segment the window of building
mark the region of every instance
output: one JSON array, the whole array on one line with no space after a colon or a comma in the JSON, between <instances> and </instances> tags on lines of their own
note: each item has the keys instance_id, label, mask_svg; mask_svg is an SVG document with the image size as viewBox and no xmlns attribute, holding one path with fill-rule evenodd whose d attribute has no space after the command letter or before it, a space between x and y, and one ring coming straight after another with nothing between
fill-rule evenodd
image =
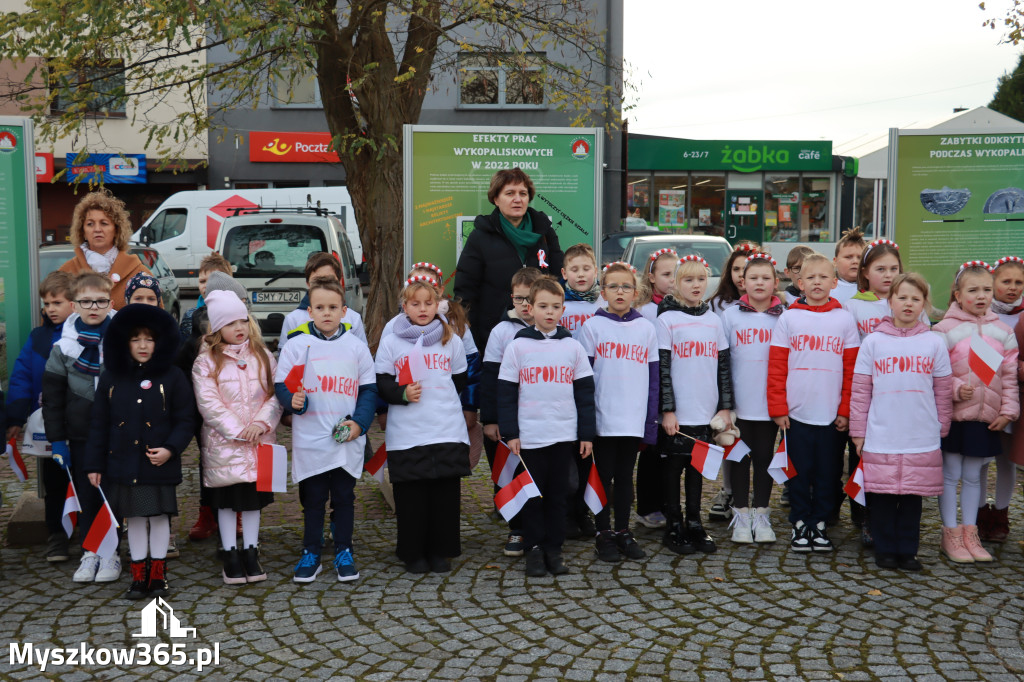
<instances>
[{"instance_id":1,"label":"window of building","mask_svg":"<svg viewBox=\"0 0 1024 682\"><path fill-rule=\"evenodd\" d=\"M691 191L690 226L694 232L720 236L725 233L725 222L723 214L725 190L725 174L715 174L695 175L691 176Z\"/></svg>"},{"instance_id":2,"label":"window of building","mask_svg":"<svg viewBox=\"0 0 1024 682\"><path fill-rule=\"evenodd\" d=\"M800 201L800 176L771 175L766 173L765 180L765 188L764 209L765 233L770 241L782 241L786 242L805 241L799 234L798 224Z\"/></svg>"},{"instance_id":3,"label":"window of building","mask_svg":"<svg viewBox=\"0 0 1024 682\"><path fill-rule=\"evenodd\" d=\"M643 219L649 226L652 220L650 202L651 188L650 177L646 174L630 174L627 181L627 217Z\"/></svg>"},{"instance_id":4,"label":"window of building","mask_svg":"<svg viewBox=\"0 0 1024 682\"><path fill-rule=\"evenodd\" d=\"M869 233L869 229L873 231L873 222L875 198L875 179L856 177L854 211L852 225L861 228L865 233L866 238L873 239L873 234Z\"/></svg>"},{"instance_id":5,"label":"window of building","mask_svg":"<svg viewBox=\"0 0 1024 682\"><path fill-rule=\"evenodd\" d=\"M295 108L322 108L319 84L315 74L312 70L297 67L280 69L278 74L272 76L271 99L271 107L278 108L290 107Z\"/></svg>"},{"instance_id":6,"label":"window of building","mask_svg":"<svg viewBox=\"0 0 1024 682\"><path fill-rule=\"evenodd\" d=\"M125 68L123 60L104 60L93 65L69 72L52 64L49 67L49 86L51 94L50 115L73 113L93 116L126 117ZM80 90L87 93L88 97L83 100Z\"/></svg>"},{"instance_id":7,"label":"window of building","mask_svg":"<svg viewBox=\"0 0 1024 682\"><path fill-rule=\"evenodd\" d=\"M459 57L459 89L461 106L476 107L537 108L545 106L545 98L542 62L537 54L492 53L486 54L462 53Z\"/></svg>"},{"instance_id":8,"label":"window of building","mask_svg":"<svg viewBox=\"0 0 1024 682\"><path fill-rule=\"evenodd\" d=\"M655 177L655 191L653 211L654 223L662 229L676 230L681 231L687 229L687 199L689 191L689 179L687 174L679 175L659 175Z\"/></svg>"},{"instance_id":9,"label":"window of building","mask_svg":"<svg viewBox=\"0 0 1024 682\"><path fill-rule=\"evenodd\" d=\"M804 177L802 179L802 191L800 209L800 227L801 241L818 242L825 242L830 241L830 223L829 216L831 185L831 179L827 177Z\"/></svg>"}]
</instances>

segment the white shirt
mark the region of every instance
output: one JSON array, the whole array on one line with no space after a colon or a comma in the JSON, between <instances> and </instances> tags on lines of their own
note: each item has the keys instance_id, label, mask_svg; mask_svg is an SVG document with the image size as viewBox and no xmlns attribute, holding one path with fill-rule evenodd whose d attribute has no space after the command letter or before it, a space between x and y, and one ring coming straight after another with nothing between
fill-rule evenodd
<instances>
[{"instance_id":1,"label":"white shirt","mask_svg":"<svg viewBox=\"0 0 1024 682\"><path fill-rule=\"evenodd\" d=\"M739 301L735 300L730 302L723 302L718 299L713 298L708 301L711 311L720 316L727 310L738 305Z\"/></svg>"},{"instance_id":2,"label":"white shirt","mask_svg":"<svg viewBox=\"0 0 1024 682\"><path fill-rule=\"evenodd\" d=\"M572 334L573 338L579 340L579 334L584 323L591 318L601 306L602 300L600 296L594 303L584 301L566 300L563 309L563 314L558 324L565 328Z\"/></svg>"},{"instance_id":3,"label":"white shirt","mask_svg":"<svg viewBox=\"0 0 1024 682\"><path fill-rule=\"evenodd\" d=\"M313 320L305 308L298 308L287 314L282 325L278 348L279 356L288 341L288 334L300 326ZM351 329L346 332L354 335L367 344L365 329L360 314L351 308L347 308L346 313L340 320L341 324L351 324Z\"/></svg>"},{"instance_id":4,"label":"white shirt","mask_svg":"<svg viewBox=\"0 0 1024 682\"><path fill-rule=\"evenodd\" d=\"M858 292L858 286L856 281L850 282L845 281L841 277L837 277L837 285L832 291L830 295L844 305L849 300Z\"/></svg>"},{"instance_id":5,"label":"white shirt","mask_svg":"<svg viewBox=\"0 0 1024 682\"><path fill-rule=\"evenodd\" d=\"M428 377L421 381L422 390L421 400L407 405L389 404L385 442L388 451L404 450L429 444L459 442L469 444L468 434L460 400L451 376L467 371L466 353L461 339L454 335L446 345L437 344L423 348ZM394 334L382 336L376 357L375 373L398 376L398 365L412 350L415 344Z\"/></svg>"},{"instance_id":6,"label":"white shirt","mask_svg":"<svg viewBox=\"0 0 1024 682\"><path fill-rule=\"evenodd\" d=\"M658 304L651 301L642 306L639 310L640 314L642 315L653 324L656 322Z\"/></svg>"},{"instance_id":7,"label":"white shirt","mask_svg":"<svg viewBox=\"0 0 1024 682\"><path fill-rule=\"evenodd\" d=\"M627 321L617 321L597 314L584 323L578 339L589 358L594 358L595 394L597 434L601 436L614 436L643 437L647 418L647 410L650 382L649 362L657 362L659 357L656 331L654 325L643 317Z\"/></svg>"},{"instance_id":8,"label":"white shirt","mask_svg":"<svg viewBox=\"0 0 1024 682\"><path fill-rule=\"evenodd\" d=\"M727 309L722 316L723 326L729 347L735 409L738 418L753 421L770 421L767 400L767 376L772 332L779 320L779 315L741 309L738 305Z\"/></svg>"},{"instance_id":9,"label":"white shirt","mask_svg":"<svg viewBox=\"0 0 1024 682\"><path fill-rule=\"evenodd\" d=\"M576 441L578 416L575 402L573 381L593 375L586 352L576 340L571 338L551 339L520 338L516 338L507 346L499 372L499 379L519 384L518 415L519 437L523 449L538 449L558 443Z\"/></svg>"},{"instance_id":10,"label":"white shirt","mask_svg":"<svg viewBox=\"0 0 1024 682\"><path fill-rule=\"evenodd\" d=\"M366 344L349 331L336 340L326 341L307 334L296 337L281 352L275 375L275 382L282 382L294 366L306 362L303 385L307 393L307 408L305 413L293 415L292 438L292 480L296 483L315 475L340 467L357 479L362 473L366 434L345 443L337 443L331 435L335 424L355 411L359 386L377 383L373 360Z\"/></svg>"},{"instance_id":11,"label":"white shirt","mask_svg":"<svg viewBox=\"0 0 1024 682\"><path fill-rule=\"evenodd\" d=\"M658 317L656 325L659 349L672 351L671 373L676 409L674 413L679 424L689 426L708 425L718 410L718 354L729 347L720 318L709 311L702 315L695 316L676 310L667 310Z\"/></svg>"},{"instance_id":12,"label":"white shirt","mask_svg":"<svg viewBox=\"0 0 1024 682\"><path fill-rule=\"evenodd\" d=\"M933 378L951 375L949 355L943 340L937 333L929 332L907 337L900 337L879 332L868 335L860 349L854 372L872 377L872 396L868 414L864 450L877 453L894 454L930 452L940 448L940 429L933 389Z\"/></svg>"},{"instance_id":13,"label":"white shirt","mask_svg":"<svg viewBox=\"0 0 1024 682\"><path fill-rule=\"evenodd\" d=\"M518 322L514 322L506 320L502 320L496 325L492 329L488 337L484 355L483 362L492 363L501 363L505 350L517 333L527 326Z\"/></svg>"}]
</instances>

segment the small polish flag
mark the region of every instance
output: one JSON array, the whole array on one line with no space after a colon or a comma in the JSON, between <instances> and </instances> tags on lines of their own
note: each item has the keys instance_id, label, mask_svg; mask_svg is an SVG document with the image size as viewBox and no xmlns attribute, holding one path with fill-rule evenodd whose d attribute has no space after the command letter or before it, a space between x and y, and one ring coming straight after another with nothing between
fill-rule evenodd
<instances>
[{"instance_id":1,"label":"small polish flag","mask_svg":"<svg viewBox=\"0 0 1024 682\"><path fill-rule=\"evenodd\" d=\"M309 363L309 356L310 346L307 345L303 363L299 364L293 365L284 379L284 383L289 392L294 394L299 392L305 387L311 387L312 383L307 384L306 377L306 368Z\"/></svg>"},{"instance_id":2,"label":"small polish flag","mask_svg":"<svg viewBox=\"0 0 1024 682\"><path fill-rule=\"evenodd\" d=\"M105 559L115 555L118 543L117 533L118 523L108 503L104 497L102 506L92 523L91 527L82 544L83 549L90 551Z\"/></svg>"},{"instance_id":3,"label":"small polish flag","mask_svg":"<svg viewBox=\"0 0 1024 682\"><path fill-rule=\"evenodd\" d=\"M491 474L492 481L500 487L504 487L510 483L515 476L515 472L520 462L519 456L514 454L503 441L499 441L497 447Z\"/></svg>"},{"instance_id":4,"label":"small polish flag","mask_svg":"<svg viewBox=\"0 0 1024 682\"><path fill-rule=\"evenodd\" d=\"M17 446L16 439L12 438L7 441L6 450L7 455L10 466L14 472L19 481L24 482L27 480L27 471Z\"/></svg>"},{"instance_id":5,"label":"small polish flag","mask_svg":"<svg viewBox=\"0 0 1024 682\"><path fill-rule=\"evenodd\" d=\"M853 500L863 506L866 506L866 498L864 490L864 481L863 458L857 466L844 488L844 492Z\"/></svg>"},{"instance_id":6,"label":"small polish flag","mask_svg":"<svg viewBox=\"0 0 1024 682\"><path fill-rule=\"evenodd\" d=\"M596 516L607 504L607 497L604 488L597 470L596 463L592 460L592 464L588 478L584 494L584 501L590 509Z\"/></svg>"},{"instance_id":7,"label":"small polish flag","mask_svg":"<svg viewBox=\"0 0 1024 682\"><path fill-rule=\"evenodd\" d=\"M725 448L725 459L729 461L739 462L752 451L750 449L742 440L736 440L733 444Z\"/></svg>"},{"instance_id":8,"label":"small polish flag","mask_svg":"<svg viewBox=\"0 0 1024 682\"><path fill-rule=\"evenodd\" d=\"M541 497L541 493L530 475L529 471L523 471L506 486L500 489L495 496L495 504L505 520L510 521L523 507L530 498Z\"/></svg>"},{"instance_id":9,"label":"small polish flag","mask_svg":"<svg viewBox=\"0 0 1024 682\"><path fill-rule=\"evenodd\" d=\"M788 455L786 437L785 433L768 468L768 472L776 483L782 484L797 475L795 468Z\"/></svg>"},{"instance_id":10,"label":"small polish flag","mask_svg":"<svg viewBox=\"0 0 1024 682\"><path fill-rule=\"evenodd\" d=\"M256 489L260 492L287 492L287 451L284 446L275 444L261 443L257 448L257 472Z\"/></svg>"},{"instance_id":11,"label":"small polish flag","mask_svg":"<svg viewBox=\"0 0 1024 682\"><path fill-rule=\"evenodd\" d=\"M383 442L371 459L364 465L364 469L368 472L380 483L384 483L384 471L387 467L387 457L386 446Z\"/></svg>"},{"instance_id":12,"label":"small polish flag","mask_svg":"<svg viewBox=\"0 0 1024 682\"><path fill-rule=\"evenodd\" d=\"M400 386L404 386L421 381L427 376L427 369L423 350L422 335L417 340L412 349L402 363L398 377L398 382Z\"/></svg>"},{"instance_id":13,"label":"small polish flag","mask_svg":"<svg viewBox=\"0 0 1024 682\"><path fill-rule=\"evenodd\" d=\"M1003 356L979 335L974 333L971 338L969 349L968 360L969 369L982 380L984 385L989 385L997 374L1003 360Z\"/></svg>"},{"instance_id":14,"label":"small polish flag","mask_svg":"<svg viewBox=\"0 0 1024 682\"><path fill-rule=\"evenodd\" d=\"M717 478L725 453L724 449L716 445L712 445L698 440L694 445L691 456L692 465L706 478L712 480Z\"/></svg>"},{"instance_id":15,"label":"small polish flag","mask_svg":"<svg viewBox=\"0 0 1024 682\"><path fill-rule=\"evenodd\" d=\"M63 508L62 517L62 525L69 539L73 532L74 527L77 523L77 515L81 509L73 483L69 481Z\"/></svg>"}]
</instances>

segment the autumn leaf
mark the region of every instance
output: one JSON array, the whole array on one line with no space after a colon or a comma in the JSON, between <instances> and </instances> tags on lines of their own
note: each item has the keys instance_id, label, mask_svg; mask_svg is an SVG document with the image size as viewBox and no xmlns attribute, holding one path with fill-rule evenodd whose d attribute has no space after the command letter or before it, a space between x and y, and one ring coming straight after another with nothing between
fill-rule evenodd
<instances>
[{"instance_id":1,"label":"autumn leaf","mask_svg":"<svg viewBox=\"0 0 1024 682\"><path fill-rule=\"evenodd\" d=\"M876 589L872 589L866 593L870 596L882 596L882 592L880 590Z\"/></svg>"}]
</instances>

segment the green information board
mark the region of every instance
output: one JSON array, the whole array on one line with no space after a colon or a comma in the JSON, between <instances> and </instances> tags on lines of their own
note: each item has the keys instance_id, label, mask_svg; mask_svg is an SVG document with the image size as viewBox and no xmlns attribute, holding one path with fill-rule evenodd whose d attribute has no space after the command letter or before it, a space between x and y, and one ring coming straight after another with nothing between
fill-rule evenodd
<instances>
[{"instance_id":1,"label":"green information board","mask_svg":"<svg viewBox=\"0 0 1024 682\"><path fill-rule=\"evenodd\" d=\"M899 245L905 270L918 272L931 283L935 307L945 308L957 267L966 260L979 259L992 263L1006 255L1024 256L1024 133L917 134L894 130L890 137L890 179L889 224L894 226L893 237Z\"/></svg>"},{"instance_id":2,"label":"green information board","mask_svg":"<svg viewBox=\"0 0 1024 682\"><path fill-rule=\"evenodd\" d=\"M40 230L38 225L32 124L29 119L17 117L0 117L0 324L4 329L2 350L6 360L1 364L5 389L20 349L38 318L39 302L36 290L38 278L38 256L37 252Z\"/></svg>"},{"instance_id":3,"label":"green information board","mask_svg":"<svg viewBox=\"0 0 1024 682\"><path fill-rule=\"evenodd\" d=\"M449 290L458 258L478 214L491 214L495 207L486 199L490 181L496 171L519 166L531 178L537 192L530 206L550 217L563 250L572 244L585 243L595 248L599 232L602 168L602 132L595 128L557 128L418 126L406 125L404 131L404 205L405 269L409 269L414 262L429 261L443 269Z\"/></svg>"}]
</instances>

